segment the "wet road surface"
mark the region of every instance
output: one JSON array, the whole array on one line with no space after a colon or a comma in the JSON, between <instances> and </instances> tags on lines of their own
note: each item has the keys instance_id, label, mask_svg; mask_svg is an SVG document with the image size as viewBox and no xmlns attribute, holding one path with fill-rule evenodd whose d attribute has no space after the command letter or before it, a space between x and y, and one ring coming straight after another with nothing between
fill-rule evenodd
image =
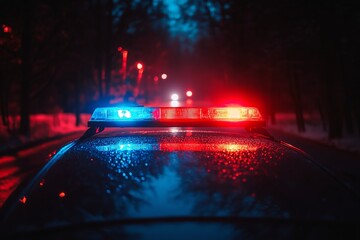
<instances>
[{"instance_id":1,"label":"wet road surface","mask_svg":"<svg viewBox=\"0 0 360 240\"><path fill-rule=\"evenodd\" d=\"M50 158L55 152L59 148L65 144L81 136L84 132L78 132L59 139L44 143L34 147L17 152L15 155L0 156L0 208L7 198L16 188L23 180L35 174Z\"/></svg>"}]
</instances>

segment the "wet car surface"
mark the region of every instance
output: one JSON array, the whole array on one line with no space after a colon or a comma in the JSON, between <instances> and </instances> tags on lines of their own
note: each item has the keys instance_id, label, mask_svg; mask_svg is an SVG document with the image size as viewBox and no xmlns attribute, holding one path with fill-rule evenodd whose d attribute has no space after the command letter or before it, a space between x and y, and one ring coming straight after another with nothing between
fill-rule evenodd
<instances>
[{"instance_id":1,"label":"wet car surface","mask_svg":"<svg viewBox=\"0 0 360 240\"><path fill-rule=\"evenodd\" d=\"M153 129L121 129L109 130L88 138L72 142L62 148L48 163L35 179L8 201L3 215L2 230L6 232L5 237L24 237L33 236L37 238L54 239L73 237L87 239L112 238L141 239L176 239L204 237L211 239L228 239L243 237L250 239L281 238L319 239L336 236L358 236L359 198L340 182L314 164L309 156L292 147L262 135L250 133L242 129L192 129L157 128Z\"/></svg>"}]
</instances>

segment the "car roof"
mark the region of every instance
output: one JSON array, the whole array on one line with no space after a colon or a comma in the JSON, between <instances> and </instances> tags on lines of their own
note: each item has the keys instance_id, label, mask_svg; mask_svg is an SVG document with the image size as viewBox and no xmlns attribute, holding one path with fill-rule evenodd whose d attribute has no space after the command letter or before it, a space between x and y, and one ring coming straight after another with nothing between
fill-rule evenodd
<instances>
[{"instance_id":1,"label":"car roof","mask_svg":"<svg viewBox=\"0 0 360 240\"><path fill-rule=\"evenodd\" d=\"M17 196L6 214L6 229L14 232L34 230L56 226L69 226L90 221L105 222L112 220L179 218L190 219L204 218L257 219L268 219L304 223L313 221L326 223L355 221L359 215L359 199L311 161L308 156L277 141L258 135L224 131L220 129L176 129L165 128L156 130L136 129L123 129L106 132L69 144L59 151L50 161L41 173ZM16 198L26 197L26 202L16 201Z\"/></svg>"}]
</instances>

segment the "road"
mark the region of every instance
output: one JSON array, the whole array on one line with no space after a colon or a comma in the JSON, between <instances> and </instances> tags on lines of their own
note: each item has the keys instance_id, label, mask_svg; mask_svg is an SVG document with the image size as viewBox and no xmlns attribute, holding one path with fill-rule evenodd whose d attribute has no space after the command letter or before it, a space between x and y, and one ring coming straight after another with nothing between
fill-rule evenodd
<instances>
[{"instance_id":1,"label":"road","mask_svg":"<svg viewBox=\"0 0 360 240\"><path fill-rule=\"evenodd\" d=\"M349 188L360 197L360 157L342 150L338 150L310 140L301 138L297 136L289 134L276 130L270 130L270 132L275 138L289 143L303 150L312 156L314 163L337 179L345 179L348 188ZM76 133L69 136L37 146L27 150L20 151L14 156L6 156L0 157L0 208L5 200L16 187L25 179L31 176L48 161L55 150L74 139L80 137L82 133Z\"/></svg>"},{"instance_id":2,"label":"road","mask_svg":"<svg viewBox=\"0 0 360 240\"><path fill-rule=\"evenodd\" d=\"M360 198L360 156L354 153L346 152L345 150L341 150L316 142L316 141L303 138L277 130L270 129L269 131L276 139L284 141L303 150L307 153L312 157L314 162L320 167L336 178L345 180L349 188L351 188Z\"/></svg>"},{"instance_id":3,"label":"road","mask_svg":"<svg viewBox=\"0 0 360 240\"><path fill-rule=\"evenodd\" d=\"M22 150L13 155L7 156L0 156L0 208L6 199L15 188L25 179L30 177L36 173L50 158L53 153L59 148L68 142L81 136L84 132L77 132L55 140L38 145L29 149Z\"/></svg>"}]
</instances>

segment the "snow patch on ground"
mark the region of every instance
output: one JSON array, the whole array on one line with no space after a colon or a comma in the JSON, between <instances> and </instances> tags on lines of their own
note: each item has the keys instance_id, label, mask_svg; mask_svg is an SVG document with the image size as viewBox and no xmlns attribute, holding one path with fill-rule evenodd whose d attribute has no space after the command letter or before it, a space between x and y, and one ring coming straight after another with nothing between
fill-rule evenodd
<instances>
[{"instance_id":1,"label":"snow patch on ground","mask_svg":"<svg viewBox=\"0 0 360 240\"><path fill-rule=\"evenodd\" d=\"M75 126L76 124L76 118L74 114L61 113L59 114L36 114L30 116L30 136L20 136L14 129L19 129L20 120L20 116L10 117L10 128L7 127L0 123L0 152L5 151L9 149L15 149L24 145L34 142L68 134L81 131L85 131L87 128L87 123L91 116L90 114L81 114L81 123L79 126Z\"/></svg>"},{"instance_id":2,"label":"snow patch on ground","mask_svg":"<svg viewBox=\"0 0 360 240\"><path fill-rule=\"evenodd\" d=\"M305 132L300 132L297 130L296 119L295 114L291 113L277 113L276 116L276 124L272 124L268 120L267 126L270 128L277 129L289 133L300 136L304 138L314 140L333 147L347 151L356 153L360 155L360 137L353 134L348 134L344 130L344 136L340 139L329 139L328 134L323 125L319 116L315 114L307 114L304 116L305 120Z\"/></svg>"}]
</instances>

